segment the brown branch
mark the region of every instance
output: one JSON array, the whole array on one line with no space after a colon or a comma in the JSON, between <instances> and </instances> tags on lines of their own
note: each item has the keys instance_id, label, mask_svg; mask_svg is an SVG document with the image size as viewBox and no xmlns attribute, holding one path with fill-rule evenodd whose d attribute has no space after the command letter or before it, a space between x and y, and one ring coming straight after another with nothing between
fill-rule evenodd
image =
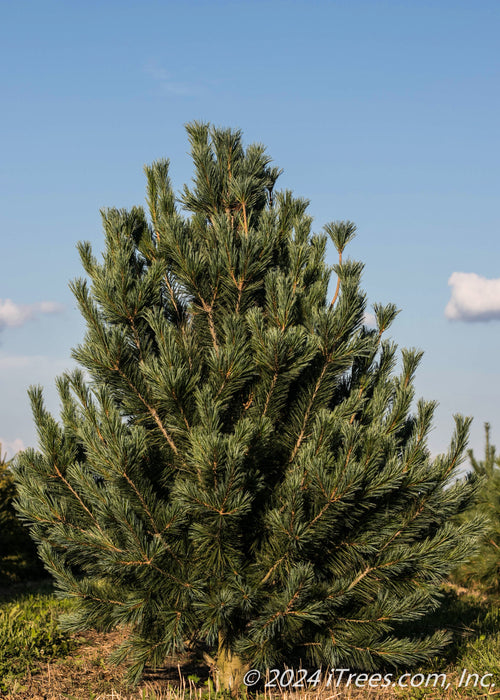
<instances>
[{"instance_id":1,"label":"brown branch","mask_svg":"<svg viewBox=\"0 0 500 700\"><path fill-rule=\"evenodd\" d=\"M144 361L141 345L140 343L140 339L136 326L134 322L134 318L131 314L128 318L131 325L134 337L134 340L137 348L139 352L140 361Z\"/></svg>"},{"instance_id":2,"label":"brown branch","mask_svg":"<svg viewBox=\"0 0 500 700\"><path fill-rule=\"evenodd\" d=\"M338 276L337 282L336 289L335 293L330 305L330 308L332 308L338 296L340 288L340 276ZM342 263L342 251L339 251L339 267Z\"/></svg>"},{"instance_id":3,"label":"brown branch","mask_svg":"<svg viewBox=\"0 0 500 700\"><path fill-rule=\"evenodd\" d=\"M304 615L305 613L301 611L295 611L291 609L295 601L298 597L302 588L303 588L304 584L301 584L291 598L288 603L285 611L279 611L272 615L264 625L263 628L267 627L267 626L273 622L276 618L281 617L288 615Z\"/></svg>"},{"instance_id":4,"label":"brown branch","mask_svg":"<svg viewBox=\"0 0 500 700\"><path fill-rule=\"evenodd\" d=\"M215 326L213 318L213 309L212 305L209 305L200 297L202 304L203 310L207 313L210 332L212 337L213 343L214 348L217 356L219 355L219 349L216 332Z\"/></svg>"},{"instance_id":5,"label":"brown branch","mask_svg":"<svg viewBox=\"0 0 500 700\"><path fill-rule=\"evenodd\" d=\"M268 579L271 574L286 557L286 555L283 555L269 570L264 577L260 582L261 585L265 583Z\"/></svg>"},{"instance_id":6,"label":"brown branch","mask_svg":"<svg viewBox=\"0 0 500 700\"><path fill-rule=\"evenodd\" d=\"M55 462L53 465L56 472L58 476L70 491L90 517L91 519L96 525L99 531L104 535L104 533L99 523L93 514L85 504L80 496L71 485L68 481L62 474Z\"/></svg>"},{"instance_id":7,"label":"brown branch","mask_svg":"<svg viewBox=\"0 0 500 700\"><path fill-rule=\"evenodd\" d=\"M151 406L148 403L141 394L136 387L119 367L118 365L115 365L115 369L118 373L125 381L148 410L148 411L155 421L161 432L176 455L178 455L178 450L173 440L165 428L156 410Z\"/></svg>"},{"instance_id":8,"label":"brown branch","mask_svg":"<svg viewBox=\"0 0 500 700\"><path fill-rule=\"evenodd\" d=\"M154 533L158 535L160 534L153 517L142 495L135 484L130 478L125 470L121 473L136 494L149 518L153 527Z\"/></svg>"},{"instance_id":9,"label":"brown branch","mask_svg":"<svg viewBox=\"0 0 500 700\"><path fill-rule=\"evenodd\" d=\"M316 383L315 388L304 417L302 428L294 448L291 456L288 462L292 462L295 457L300 446L304 438L305 432L306 427L313 404L318 392L322 381L327 369L330 362L330 358L327 358L320 375Z\"/></svg>"},{"instance_id":10,"label":"brown branch","mask_svg":"<svg viewBox=\"0 0 500 700\"><path fill-rule=\"evenodd\" d=\"M347 589L348 592L350 590L359 583L363 578L375 568L378 568L376 567L367 567L364 571L359 574L358 575L351 583Z\"/></svg>"},{"instance_id":11,"label":"brown branch","mask_svg":"<svg viewBox=\"0 0 500 700\"><path fill-rule=\"evenodd\" d=\"M243 407L244 411L247 411L250 407L252 404L254 399L254 395L252 391L248 399L244 404L243 402Z\"/></svg>"},{"instance_id":12,"label":"brown branch","mask_svg":"<svg viewBox=\"0 0 500 700\"><path fill-rule=\"evenodd\" d=\"M243 214L244 226L245 235L248 236L248 225L245 202L241 202Z\"/></svg>"},{"instance_id":13,"label":"brown branch","mask_svg":"<svg viewBox=\"0 0 500 700\"><path fill-rule=\"evenodd\" d=\"M263 416L266 414L269 404L271 396L275 388L277 382L278 376L278 370L276 370L273 376L273 377L269 391L267 395L265 404L264 409L262 415Z\"/></svg>"},{"instance_id":14,"label":"brown branch","mask_svg":"<svg viewBox=\"0 0 500 700\"><path fill-rule=\"evenodd\" d=\"M175 401L184 421L188 430L191 428L187 419L181 403L175 391L175 389L171 388L171 393Z\"/></svg>"},{"instance_id":15,"label":"brown branch","mask_svg":"<svg viewBox=\"0 0 500 700\"><path fill-rule=\"evenodd\" d=\"M166 284L169 291L172 303L178 316L179 316L179 313L177 304L175 298L173 289L168 278L168 275L165 275L164 279L165 279Z\"/></svg>"},{"instance_id":16,"label":"brown branch","mask_svg":"<svg viewBox=\"0 0 500 700\"><path fill-rule=\"evenodd\" d=\"M336 488L332 491L328 499L327 503L324 504L317 515L314 518L307 526L307 531L314 525L317 520L321 518L328 508L342 498L348 491L352 484L352 480L347 486L343 493L336 495ZM349 452L344 466L347 466L352 449ZM321 488L324 494L325 492L323 487L321 484Z\"/></svg>"}]
</instances>

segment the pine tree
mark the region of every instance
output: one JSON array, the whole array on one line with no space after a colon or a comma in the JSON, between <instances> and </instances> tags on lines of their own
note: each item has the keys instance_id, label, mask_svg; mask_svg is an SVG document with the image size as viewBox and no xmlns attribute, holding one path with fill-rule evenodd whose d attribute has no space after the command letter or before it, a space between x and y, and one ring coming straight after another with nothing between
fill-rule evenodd
<instances>
[{"instance_id":1,"label":"pine tree","mask_svg":"<svg viewBox=\"0 0 500 700\"><path fill-rule=\"evenodd\" d=\"M500 593L500 458L496 456L496 447L490 443L490 424L485 422L485 452L483 460L476 460L473 450L466 451L474 474L482 479L482 483L477 500L465 514L461 515L462 519L472 517L476 514L481 514L487 518L487 527L480 541L481 545L478 555L469 562L460 567L456 574L456 579L468 585L478 585L489 593Z\"/></svg>"},{"instance_id":2,"label":"pine tree","mask_svg":"<svg viewBox=\"0 0 500 700\"><path fill-rule=\"evenodd\" d=\"M18 467L20 510L61 593L78 600L77 610L65 622L66 629L131 627L130 635L114 658L131 660L130 679L137 681L145 665L161 665L166 656L187 648L202 650L214 664L219 686L236 688L246 667L275 667L300 658L310 664L365 669L420 663L442 648L448 637L444 630L423 638L411 633L411 623L439 605L441 581L471 551L476 523L455 524L453 517L467 506L475 489L472 483L453 483L466 443L469 421L458 416L449 453L432 460L425 443L436 404L420 400L412 414L413 378L422 353L403 349L401 373L394 374L397 347L383 336L398 312L393 304L374 306L377 328L364 326L365 296L359 287L363 265L343 257L356 229L350 221L327 224L322 234L312 234L307 201L274 189L279 174L260 144L243 147L241 133L194 122L187 127L194 167L193 185L177 201L170 182L168 161L161 160L146 168L148 217L142 208L102 211L106 247L100 262L86 242L78 247L88 279L71 284L88 329L74 356L82 368L57 379L61 402L60 422L46 411L40 387L30 390L40 449L24 451ZM324 262L328 236L338 252L338 263L331 267ZM336 291L328 297L328 284L333 271Z\"/></svg>"},{"instance_id":3,"label":"pine tree","mask_svg":"<svg viewBox=\"0 0 500 700\"><path fill-rule=\"evenodd\" d=\"M16 490L13 473L11 468L13 460L7 459L7 454L3 453L2 444L0 442L0 584L9 584L32 578L39 578L43 573L43 566L36 553L36 549L31 538L17 517L13 504L16 496Z\"/></svg>"}]
</instances>

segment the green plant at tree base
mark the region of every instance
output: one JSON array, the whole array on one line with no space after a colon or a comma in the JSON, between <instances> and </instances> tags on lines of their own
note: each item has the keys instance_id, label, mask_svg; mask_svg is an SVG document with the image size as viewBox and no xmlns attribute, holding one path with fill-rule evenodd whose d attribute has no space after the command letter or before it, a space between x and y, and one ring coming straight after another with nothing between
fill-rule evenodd
<instances>
[{"instance_id":1,"label":"green plant at tree base","mask_svg":"<svg viewBox=\"0 0 500 700\"><path fill-rule=\"evenodd\" d=\"M500 594L500 458L496 457L496 448L490 442L490 424L485 422L485 454L483 460L476 460L472 449L467 452L473 471L474 475L483 478L477 501L461 516L462 520L478 514L485 516L488 522L487 527L481 539L481 547L477 555L459 568L455 574L455 580L464 584L478 586L488 593Z\"/></svg>"},{"instance_id":2,"label":"green plant at tree base","mask_svg":"<svg viewBox=\"0 0 500 700\"><path fill-rule=\"evenodd\" d=\"M184 187L179 209L169 180L167 160L146 167L149 219L142 208L104 210L105 250L100 263L86 242L78 247L90 284L80 279L71 284L88 327L86 337L73 354L90 378L79 371L63 375L57 382L62 404L60 423L46 411L39 387L29 391L39 436L39 451L25 450L19 461L19 511L30 525L47 567L61 592L78 600L77 611L65 620L65 629L130 625L133 631L114 659L131 659L130 679L137 682L146 664L157 665L184 648L201 649L214 667L217 688L239 688L245 669L273 667L299 659L310 664L367 669L421 663L440 650L449 638L445 630L422 638L412 633L411 623L439 605L441 581L473 550L478 522L455 523L454 516L468 505L475 491L473 482L453 483L466 443L469 421L458 416L449 453L432 460L425 444L435 405L421 400L412 415L413 377L422 353L403 349L401 374L394 375L396 346L383 337L398 312L393 304L374 306L377 328L364 326L365 294L360 290L361 264L344 258L344 249L356 232L352 222L328 223L323 234L312 234L306 201L273 189L279 174L260 144L243 148L241 133L194 122L187 127L195 169L193 188ZM324 262L328 236L338 251L338 264L331 267ZM328 297L328 285L333 270L337 289Z\"/></svg>"}]
</instances>

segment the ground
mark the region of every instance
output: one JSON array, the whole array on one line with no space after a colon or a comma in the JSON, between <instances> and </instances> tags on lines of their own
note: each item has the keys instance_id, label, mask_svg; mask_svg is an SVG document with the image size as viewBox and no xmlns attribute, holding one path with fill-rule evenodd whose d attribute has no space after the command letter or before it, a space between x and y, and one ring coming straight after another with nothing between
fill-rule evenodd
<instances>
[{"instance_id":1,"label":"ground","mask_svg":"<svg viewBox=\"0 0 500 700\"><path fill-rule=\"evenodd\" d=\"M164 667L158 671L147 670L137 689L128 689L124 681L126 665L112 665L108 660L110 653L124 640L126 630L116 630L108 633L90 631L72 636L72 650L55 658L31 661L31 655L27 654L26 672L9 675L9 665L5 666L7 673L0 681L0 698L8 700L224 700L222 694L216 694L208 678L208 669L186 655L182 657L167 659ZM394 698L417 700L500 697L500 608L497 600L492 601L481 595L472 596L469 590L457 588L449 592L448 607L442 620L443 626L460 628L459 640L450 650L448 656L413 672L446 671L450 685L448 690L419 687L376 689L350 687L305 689L292 693L287 688L272 694L280 700L387 700ZM463 668L480 673L492 672L496 684L486 688L457 689L457 683ZM23 605L19 590L10 591L11 596L0 590L6 602L0 602L0 618L11 605ZM38 593L35 586L29 593L35 593L36 600L42 599L51 606L58 604L50 590ZM261 700L273 700L269 689L258 694ZM26 619L33 614L33 608L26 607ZM0 652L7 636L4 630L4 639L0 639ZM15 640L19 647L24 642Z\"/></svg>"}]
</instances>

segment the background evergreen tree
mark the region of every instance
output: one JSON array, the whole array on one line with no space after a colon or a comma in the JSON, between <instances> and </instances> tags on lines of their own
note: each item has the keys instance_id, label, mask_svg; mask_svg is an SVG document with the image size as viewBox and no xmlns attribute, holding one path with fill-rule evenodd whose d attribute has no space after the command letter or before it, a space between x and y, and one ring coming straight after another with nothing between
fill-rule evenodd
<instances>
[{"instance_id":1,"label":"background evergreen tree","mask_svg":"<svg viewBox=\"0 0 500 700\"><path fill-rule=\"evenodd\" d=\"M37 578L44 574L43 564L37 555L35 546L28 533L17 517L13 504L16 494L16 488L12 471L10 467L12 460L8 460L6 455L2 451L2 445L0 442L0 585L6 585L32 578Z\"/></svg>"},{"instance_id":2,"label":"background evergreen tree","mask_svg":"<svg viewBox=\"0 0 500 700\"><path fill-rule=\"evenodd\" d=\"M482 482L477 501L471 508L462 515L462 519L473 517L476 513L487 517L487 527L481 539L481 547L477 555L469 562L460 567L455 576L456 580L467 585L478 585L489 593L500 593L500 458L496 457L496 448L490 442L490 424L485 422L485 452L483 460L476 460L472 449L467 451L474 474L482 478Z\"/></svg>"},{"instance_id":3,"label":"background evergreen tree","mask_svg":"<svg viewBox=\"0 0 500 700\"><path fill-rule=\"evenodd\" d=\"M78 247L90 283L80 279L71 284L87 326L87 335L73 355L84 369L63 375L57 382L62 404L60 423L45 410L40 388L30 389L40 448L23 452L18 465L20 509L61 592L80 601L77 612L64 622L68 630L129 624L133 630L115 658L131 658L130 679L138 680L145 664L160 665L166 656L188 647L203 650L214 661L219 684L235 687L247 666L272 667L299 658L312 664L366 669L423 662L448 640L445 631L423 638L412 635L410 623L438 605L440 582L471 550L477 523L456 524L452 518L469 504L473 485L453 482L466 442L469 421L458 416L449 453L431 461L426 442L435 403L420 401L411 415L412 380L422 353L403 349L401 374L394 375L396 346L382 337L398 312L393 305L375 305L376 330L364 326L365 297L360 289L361 263L344 259L344 249L356 232L352 222L329 223L322 234L312 234L306 201L273 189L279 174L260 144L243 149L241 133L192 122L187 128L195 168L192 188L184 187L179 208L168 177L168 161L161 160L146 168L149 220L142 208L104 210L105 250L100 262L85 242ZM339 262L330 269L324 260L328 236L337 249ZM327 298L331 271L338 278L333 298Z\"/></svg>"}]
</instances>

